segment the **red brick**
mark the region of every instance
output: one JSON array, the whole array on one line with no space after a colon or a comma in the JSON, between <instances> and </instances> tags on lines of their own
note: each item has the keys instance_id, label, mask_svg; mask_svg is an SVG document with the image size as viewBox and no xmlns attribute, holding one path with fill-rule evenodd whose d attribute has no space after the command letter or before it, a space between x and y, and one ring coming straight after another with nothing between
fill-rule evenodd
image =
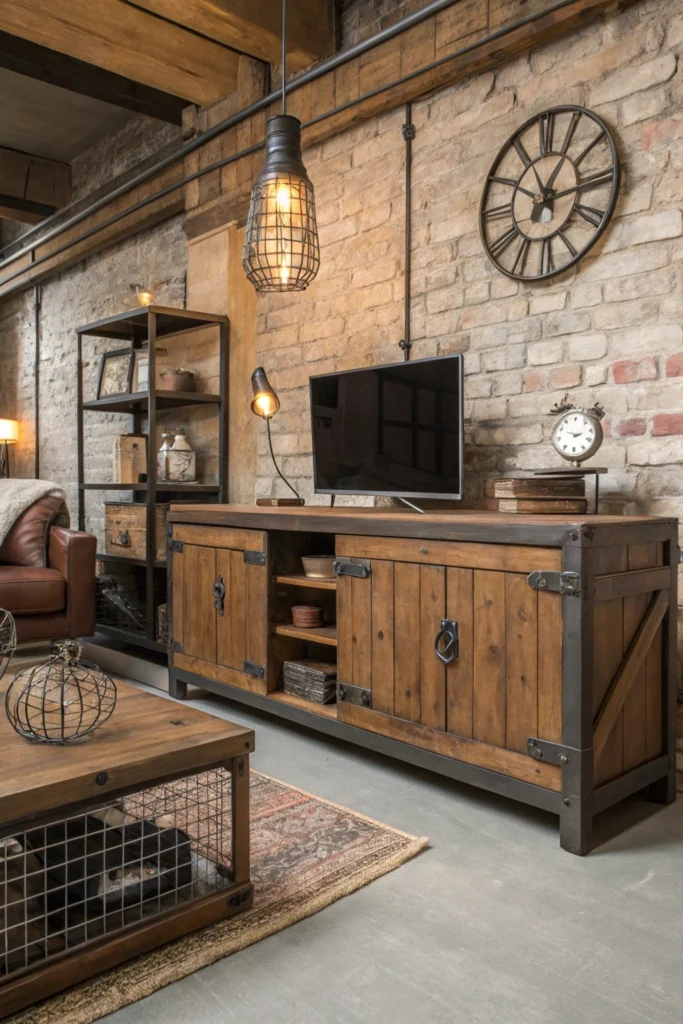
<instances>
[{"instance_id":1,"label":"red brick","mask_svg":"<svg viewBox=\"0 0 683 1024\"><path fill-rule=\"evenodd\" d=\"M667 377L672 377L683 376L683 352L668 356L665 366L665 373Z\"/></svg>"},{"instance_id":2,"label":"red brick","mask_svg":"<svg viewBox=\"0 0 683 1024\"><path fill-rule=\"evenodd\" d=\"M571 388L579 385L581 381L581 366L574 364L572 365L562 366L551 369L549 373L549 385L551 389L560 388Z\"/></svg>"},{"instance_id":3,"label":"red brick","mask_svg":"<svg viewBox=\"0 0 683 1024\"><path fill-rule=\"evenodd\" d=\"M661 436L679 434L683 434L683 413L663 413L654 416L652 432L653 436Z\"/></svg>"},{"instance_id":4,"label":"red brick","mask_svg":"<svg viewBox=\"0 0 683 1024\"><path fill-rule=\"evenodd\" d=\"M643 418L622 419L617 425L616 432L618 436L641 436L645 434L646 430L646 420Z\"/></svg>"},{"instance_id":5,"label":"red brick","mask_svg":"<svg viewBox=\"0 0 683 1024\"><path fill-rule=\"evenodd\" d=\"M657 379L657 366L654 358L649 356L638 359L624 360L613 363L612 368L613 379L616 384L624 384L642 380L652 380Z\"/></svg>"},{"instance_id":6,"label":"red brick","mask_svg":"<svg viewBox=\"0 0 683 1024\"><path fill-rule=\"evenodd\" d=\"M547 371L531 369L524 374L524 388L525 392L534 392L540 390L546 386L547 382Z\"/></svg>"},{"instance_id":7,"label":"red brick","mask_svg":"<svg viewBox=\"0 0 683 1024\"><path fill-rule=\"evenodd\" d=\"M655 145L665 144L675 139L683 137L683 117L676 115L672 117L651 123L644 127L641 132L641 145L643 149L649 149Z\"/></svg>"}]
</instances>

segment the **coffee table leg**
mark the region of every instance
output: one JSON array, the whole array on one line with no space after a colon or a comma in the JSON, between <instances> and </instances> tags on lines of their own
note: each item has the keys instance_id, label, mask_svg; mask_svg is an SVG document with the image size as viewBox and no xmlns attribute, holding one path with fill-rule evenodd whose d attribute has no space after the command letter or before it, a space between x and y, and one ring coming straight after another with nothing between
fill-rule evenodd
<instances>
[{"instance_id":1,"label":"coffee table leg","mask_svg":"<svg viewBox=\"0 0 683 1024\"><path fill-rule=\"evenodd\" d=\"M243 755L232 760L231 764L232 788L232 847L233 879L234 883L248 882L250 878L250 820L249 797L249 755Z\"/></svg>"}]
</instances>

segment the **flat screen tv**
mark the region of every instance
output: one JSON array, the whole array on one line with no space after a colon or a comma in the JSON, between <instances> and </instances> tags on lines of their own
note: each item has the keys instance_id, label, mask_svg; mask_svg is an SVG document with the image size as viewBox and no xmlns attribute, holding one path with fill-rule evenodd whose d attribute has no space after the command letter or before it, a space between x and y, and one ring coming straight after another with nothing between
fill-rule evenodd
<instances>
[{"instance_id":1,"label":"flat screen tv","mask_svg":"<svg viewBox=\"0 0 683 1024\"><path fill-rule=\"evenodd\" d=\"M379 366L312 377L310 385L315 490L320 493L343 494L367 494L414 498L461 499L463 489L463 363L461 355L448 356Z\"/></svg>"}]
</instances>

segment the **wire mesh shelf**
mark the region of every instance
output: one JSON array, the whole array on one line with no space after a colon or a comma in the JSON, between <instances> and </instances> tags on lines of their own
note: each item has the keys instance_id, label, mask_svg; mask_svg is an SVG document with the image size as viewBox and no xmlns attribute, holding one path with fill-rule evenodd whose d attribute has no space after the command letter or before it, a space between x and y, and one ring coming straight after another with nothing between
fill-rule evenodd
<instances>
[{"instance_id":1,"label":"wire mesh shelf","mask_svg":"<svg viewBox=\"0 0 683 1024\"><path fill-rule=\"evenodd\" d=\"M0 841L0 986L30 967L40 966L63 954L127 929L189 902L209 896L232 884L231 863L231 777L224 769L217 769L144 790L44 825L27 827Z\"/></svg>"}]
</instances>

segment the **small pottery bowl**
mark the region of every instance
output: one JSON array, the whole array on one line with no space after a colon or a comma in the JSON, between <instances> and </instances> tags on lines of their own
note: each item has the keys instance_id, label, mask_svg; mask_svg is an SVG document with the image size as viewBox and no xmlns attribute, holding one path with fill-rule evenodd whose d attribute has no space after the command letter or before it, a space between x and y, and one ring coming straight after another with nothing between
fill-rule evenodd
<instances>
[{"instance_id":1,"label":"small pottery bowl","mask_svg":"<svg viewBox=\"0 0 683 1024\"><path fill-rule=\"evenodd\" d=\"M165 368L160 375L163 389L173 391L195 392L196 388L195 376L193 372L187 370L172 368Z\"/></svg>"},{"instance_id":2,"label":"small pottery bowl","mask_svg":"<svg viewBox=\"0 0 683 1024\"><path fill-rule=\"evenodd\" d=\"M318 628L322 626L323 620L322 608L318 606L311 606L301 605L291 607L293 625L299 628Z\"/></svg>"},{"instance_id":3,"label":"small pottery bowl","mask_svg":"<svg viewBox=\"0 0 683 1024\"><path fill-rule=\"evenodd\" d=\"M305 575L310 578L317 579L329 579L334 578L334 564L335 560L333 556L302 556L302 562Z\"/></svg>"}]
</instances>

